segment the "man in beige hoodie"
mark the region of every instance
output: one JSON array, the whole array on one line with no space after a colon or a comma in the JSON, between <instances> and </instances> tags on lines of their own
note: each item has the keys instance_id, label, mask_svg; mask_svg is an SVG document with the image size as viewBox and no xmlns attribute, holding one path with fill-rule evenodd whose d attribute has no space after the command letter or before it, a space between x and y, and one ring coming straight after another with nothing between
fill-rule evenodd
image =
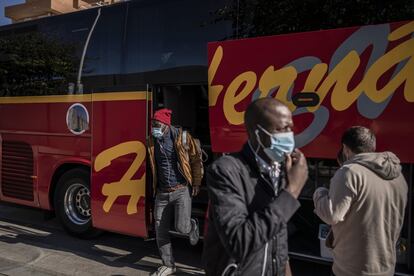
<instances>
[{"instance_id":1,"label":"man in beige hoodie","mask_svg":"<svg viewBox=\"0 0 414 276\"><path fill-rule=\"evenodd\" d=\"M342 165L331 180L329 190L325 188L318 188L313 195L316 214L326 223L332 226L333 238L333 253L334 257L333 272L336 276L388 276L394 274L396 259L396 245L403 223L408 189L407 184L402 173L399 159L391 152L375 153L376 141L375 136L368 128L356 126L349 129L342 135L342 149L338 155L338 159Z\"/></svg>"}]
</instances>

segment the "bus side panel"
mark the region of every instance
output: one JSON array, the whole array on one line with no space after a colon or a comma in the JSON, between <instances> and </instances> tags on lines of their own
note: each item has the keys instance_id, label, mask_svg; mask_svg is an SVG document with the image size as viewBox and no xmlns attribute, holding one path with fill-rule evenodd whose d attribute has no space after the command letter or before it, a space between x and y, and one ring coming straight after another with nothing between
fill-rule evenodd
<instances>
[{"instance_id":1,"label":"bus side panel","mask_svg":"<svg viewBox=\"0 0 414 276\"><path fill-rule=\"evenodd\" d=\"M93 160L92 187L92 214L94 227L131 235L147 237L147 230L145 216L146 212L145 207L146 151L145 141L146 137L146 107L145 92L136 92L132 94L143 99L129 100L99 101L93 101L93 115L94 119L92 145Z\"/></svg>"},{"instance_id":2,"label":"bus side panel","mask_svg":"<svg viewBox=\"0 0 414 276\"><path fill-rule=\"evenodd\" d=\"M243 115L249 103L256 99L264 97L273 97L285 103L294 114L296 146L302 149L307 157L335 159L340 147L340 140L343 131L353 125L365 126L373 130L377 137L377 151L391 150L404 162L414 162L414 149L410 142L414 136L414 130L410 119L413 115L412 81L413 77L413 44L412 29L413 21L291 34L209 43L209 97L212 147L214 152L229 152L238 151L246 140ZM307 92L310 97L303 101L295 101L295 96L304 96L303 92Z\"/></svg>"},{"instance_id":3,"label":"bus side panel","mask_svg":"<svg viewBox=\"0 0 414 276\"><path fill-rule=\"evenodd\" d=\"M56 169L68 159L72 163L81 163L86 164L90 163L90 138L91 134L89 130L80 135L72 134L68 128L66 119L69 109L73 103L67 95L41 98L31 97L0 98L0 117L5 118L10 118L10 120L1 120L0 125L1 144L5 154L1 159L1 171L5 172L4 178L2 178L0 196L1 200L29 206L51 209L49 198L52 177ZM90 110L89 102L84 102L85 109ZM29 199L30 189L33 194L33 199ZM86 95L81 98L87 100L91 97ZM26 158L31 155L31 162ZM29 186L29 178L33 184ZM56 99L64 102L55 102ZM6 155L10 155L9 159Z\"/></svg>"},{"instance_id":4,"label":"bus side panel","mask_svg":"<svg viewBox=\"0 0 414 276\"><path fill-rule=\"evenodd\" d=\"M53 178L61 166L65 166L65 172L70 168L74 168L78 166L81 166L89 168L91 163L90 158L91 141L90 137L83 139L79 139L80 137L74 141L74 139L70 139L79 148L71 150L69 155L56 154L54 151L60 149L55 145L60 145L67 142L69 139L54 139L48 143L54 145L54 147L50 149L51 151L39 152L37 160L39 165L38 178L38 189L39 207L43 209L50 210L57 208L53 204L55 190L58 186L59 177Z\"/></svg>"}]
</instances>

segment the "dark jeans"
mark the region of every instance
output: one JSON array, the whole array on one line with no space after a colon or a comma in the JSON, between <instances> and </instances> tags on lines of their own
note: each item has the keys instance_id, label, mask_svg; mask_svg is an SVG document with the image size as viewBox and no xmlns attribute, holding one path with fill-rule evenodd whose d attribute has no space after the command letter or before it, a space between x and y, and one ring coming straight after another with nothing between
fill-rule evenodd
<instances>
[{"instance_id":1,"label":"dark jeans","mask_svg":"<svg viewBox=\"0 0 414 276\"><path fill-rule=\"evenodd\" d=\"M175 212L175 225L176 231L186 235L191 232L191 199L189 187L187 186L172 192L164 192L158 191L155 200L155 225L157 245L164 265L171 267L174 266L174 261L169 233L172 216Z\"/></svg>"}]
</instances>

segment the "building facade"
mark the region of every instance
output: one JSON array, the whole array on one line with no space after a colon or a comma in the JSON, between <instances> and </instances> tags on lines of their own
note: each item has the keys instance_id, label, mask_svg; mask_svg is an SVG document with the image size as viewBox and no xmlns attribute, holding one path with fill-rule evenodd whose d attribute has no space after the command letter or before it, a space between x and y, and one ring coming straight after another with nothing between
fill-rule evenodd
<instances>
[{"instance_id":1,"label":"building facade","mask_svg":"<svg viewBox=\"0 0 414 276\"><path fill-rule=\"evenodd\" d=\"M121 0L55 0L26 0L26 2L21 4L13 5L9 6L5 8L5 16L11 19L13 23L29 20L41 17L50 16L65 13L73 12L82 9L86 9L94 6L111 4L113 3L123 1Z\"/></svg>"}]
</instances>

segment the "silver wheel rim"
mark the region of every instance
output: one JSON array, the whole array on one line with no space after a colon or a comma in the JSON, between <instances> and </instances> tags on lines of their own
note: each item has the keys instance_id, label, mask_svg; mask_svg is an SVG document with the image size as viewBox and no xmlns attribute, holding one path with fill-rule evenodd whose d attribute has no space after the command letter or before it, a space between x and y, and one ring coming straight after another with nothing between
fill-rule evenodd
<instances>
[{"instance_id":1,"label":"silver wheel rim","mask_svg":"<svg viewBox=\"0 0 414 276\"><path fill-rule=\"evenodd\" d=\"M79 183L74 183L66 190L64 198L64 209L67 216L71 222L77 225L84 225L89 222L91 217L90 198L90 192L88 187L83 184Z\"/></svg>"}]
</instances>

